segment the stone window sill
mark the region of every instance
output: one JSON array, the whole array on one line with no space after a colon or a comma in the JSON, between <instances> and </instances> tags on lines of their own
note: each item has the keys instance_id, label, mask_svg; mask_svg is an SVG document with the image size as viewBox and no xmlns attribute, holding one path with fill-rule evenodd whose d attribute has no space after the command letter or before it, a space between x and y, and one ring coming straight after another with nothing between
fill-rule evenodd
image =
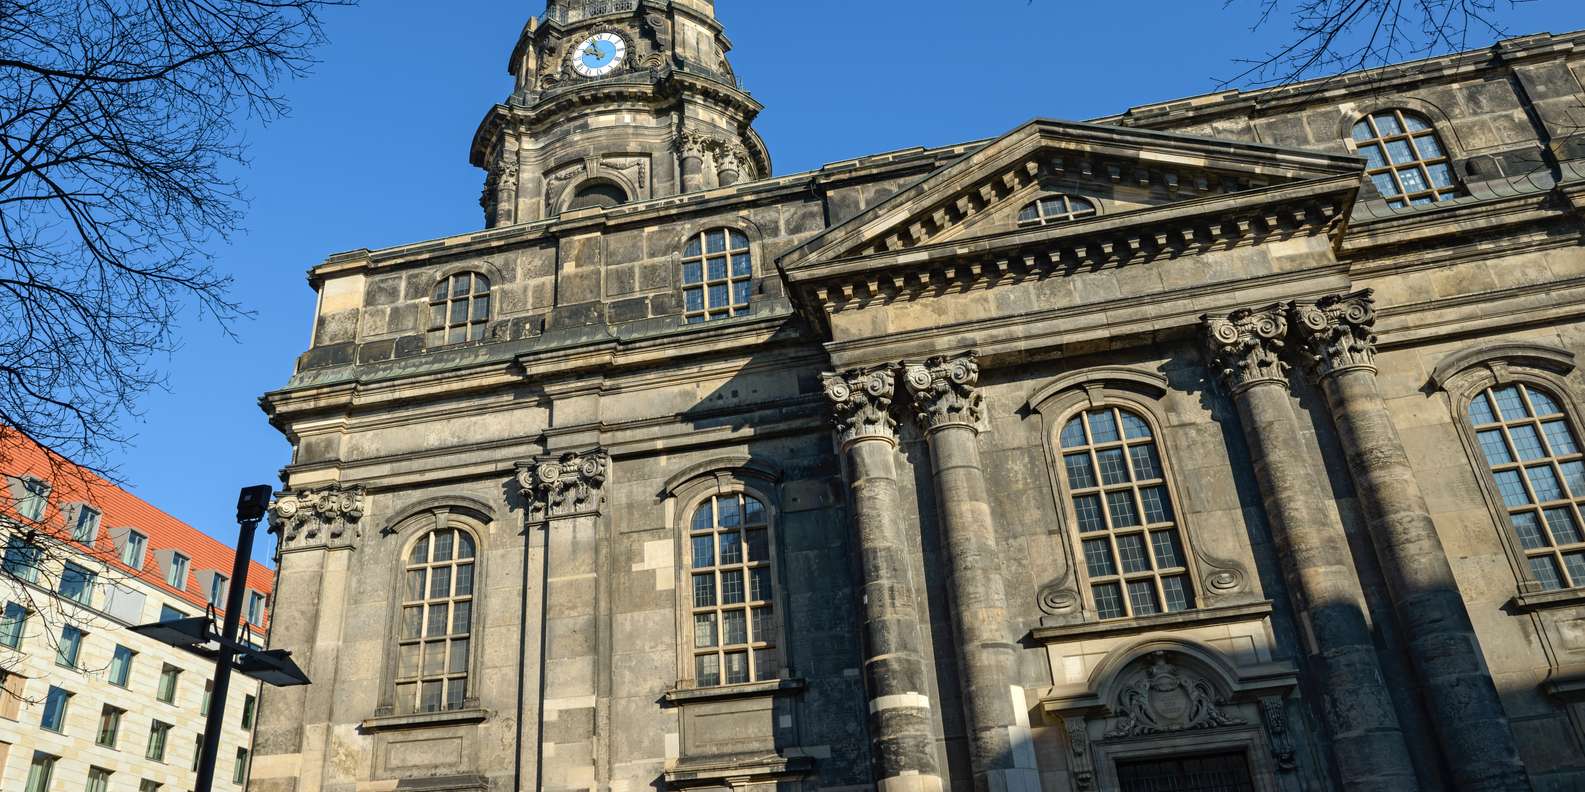
<instances>
[{"instance_id":1,"label":"stone window sill","mask_svg":"<svg viewBox=\"0 0 1585 792\"><path fill-rule=\"evenodd\" d=\"M1265 618L1272 613L1273 607L1269 601L1251 603L1193 610L1128 619L1060 626L1038 627L1031 631L1033 639L1045 644L1094 639L1162 630L1207 626L1216 624Z\"/></svg>"},{"instance_id":2,"label":"stone window sill","mask_svg":"<svg viewBox=\"0 0 1585 792\"><path fill-rule=\"evenodd\" d=\"M802 690L806 683L800 678L784 678L772 680L707 688L674 688L663 695L663 700L672 705L696 702L724 700L791 693Z\"/></svg>"},{"instance_id":3,"label":"stone window sill","mask_svg":"<svg viewBox=\"0 0 1585 792\"><path fill-rule=\"evenodd\" d=\"M368 717L360 723L362 731L369 733L397 730L440 727L479 723L489 718L489 712L479 708Z\"/></svg>"},{"instance_id":4,"label":"stone window sill","mask_svg":"<svg viewBox=\"0 0 1585 792\"><path fill-rule=\"evenodd\" d=\"M1535 611L1585 605L1585 588L1574 588L1565 590L1526 592L1517 594L1508 604L1510 610L1516 613L1530 613Z\"/></svg>"}]
</instances>

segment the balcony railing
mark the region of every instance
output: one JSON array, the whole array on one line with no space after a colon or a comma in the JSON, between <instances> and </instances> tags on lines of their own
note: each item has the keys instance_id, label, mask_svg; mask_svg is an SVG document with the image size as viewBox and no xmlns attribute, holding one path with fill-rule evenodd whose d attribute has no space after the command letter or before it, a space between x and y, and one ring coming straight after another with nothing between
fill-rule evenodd
<instances>
[{"instance_id":1,"label":"balcony railing","mask_svg":"<svg viewBox=\"0 0 1585 792\"><path fill-rule=\"evenodd\" d=\"M561 24L568 24L594 17L617 13L632 12L636 6L636 0L562 0L547 8L544 15L545 19L555 21Z\"/></svg>"}]
</instances>

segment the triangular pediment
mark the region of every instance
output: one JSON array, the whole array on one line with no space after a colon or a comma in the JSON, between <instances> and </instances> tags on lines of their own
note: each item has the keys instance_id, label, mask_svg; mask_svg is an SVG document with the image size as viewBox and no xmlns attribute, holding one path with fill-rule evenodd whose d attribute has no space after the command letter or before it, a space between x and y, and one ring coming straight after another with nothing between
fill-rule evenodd
<instances>
[{"instance_id":1,"label":"triangular pediment","mask_svg":"<svg viewBox=\"0 0 1585 792\"><path fill-rule=\"evenodd\" d=\"M1351 157L1121 127L1039 120L1029 123L929 175L880 204L827 231L780 259L789 275L845 259L898 253L1029 229L1019 215L1042 196L1070 195L1082 197L1095 207L1096 214L1074 221L1074 225L1113 220L1120 216L1319 181L1360 177L1362 161Z\"/></svg>"}]
</instances>

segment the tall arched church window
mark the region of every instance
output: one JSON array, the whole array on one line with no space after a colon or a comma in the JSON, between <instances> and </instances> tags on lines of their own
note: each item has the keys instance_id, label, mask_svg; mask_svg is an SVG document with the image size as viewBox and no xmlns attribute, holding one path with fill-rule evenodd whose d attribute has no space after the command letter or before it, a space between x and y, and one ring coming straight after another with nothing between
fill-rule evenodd
<instances>
[{"instance_id":1,"label":"tall arched church window","mask_svg":"<svg viewBox=\"0 0 1585 792\"><path fill-rule=\"evenodd\" d=\"M1450 158L1437 133L1425 116L1409 110L1391 109L1373 113L1362 118L1353 126L1352 135L1358 153L1367 160L1367 174L1380 194L1394 207L1428 204L1456 197L1459 187Z\"/></svg>"},{"instance_id":2,"label":"tall arched church window","mask_svg":"<svg viewBox=\"0 0 1585 792\"><path fill-rule=\"evenodd\" d=\"M685 319L689 324L748 314L752 286L753 266L749 238L735 229L717 228L690 237L685 246L682 258L682 277Z\"/></svg>"},{"instance_id":3,"label":"tall arched church window","mask_svg":"<svg viewBox=\"0 0 1585 792\"><path fill-rule=\"evenodd\" d=\"M436 285L431 301L431 335L442 345L482 339L490 317L491 305L491 283L488 277L476 272L461 272L443 279Z\"/></svg>"},{"instance_id":4,"label":"tall arched church window","mask_svg":"<svg viewBox=\"0 0 1585 792\"><path fill-rule=\"evenodd\" d=\"M695 685L702 687L737 684L777 678L781 669L780 632L774 606L770 517L763 502L742 492L713 495L695 508L689 524L689 632Z\"/></svg>"},{"instance_id":5,"label":"tall arched church window","mask_svg":"<svg viewBox=\"0 0 1585 792\"><path fill-rule=\"evenodd\" d=\"M1019 215L1018 220L1019 227L1032 227L1067 222L1096 215L1098 211L1092 201L1082 197L1060 194L1043 197L1024 206Z\"/></svg>"},{"instance_id":6,"label":"tall arched church window","mask_svg":"<svg viewBox=\"0 0 1585 792\"><path fill-rule=\"evenodd\" d=\"M1585 543L1581 507L1585 500L1585 460L1571 424L1559 401L1546 391L1528 384L1514 383L1491 387L1475 395L1467 412L1479 444L1526 559L1531 576L1544 589L1553 590L1585 586Z\"/></svg>"},{"instance_id":7,"label":"tall arched church window","mask_svg":"<svg viewBox=\"0 0 1585 792\"><path fill-rule=\"evenodd\" d=\"M1189 573L1190 563L1169 490L1167 469L1151 426L1142 416L1123 408L1108 406L1088 409L1068 419L1059 436L1063 474L1093 606L1103 620L1188 610L1195 606L1195 594Z\"/></svg>"},{"instance_id":8,"label":"tall arched church window","mask_svg":"<svg viewBox=\"0 0 1585 792\"><path fill-rule=\"evenodd\" d=\"M430 712L461 709L468 694L476 563L476 544L470 533L452 527L426 532L413 543L405 558L402 611L397 639L396 701L399 712Z\"/></svg>"}]
</instances>

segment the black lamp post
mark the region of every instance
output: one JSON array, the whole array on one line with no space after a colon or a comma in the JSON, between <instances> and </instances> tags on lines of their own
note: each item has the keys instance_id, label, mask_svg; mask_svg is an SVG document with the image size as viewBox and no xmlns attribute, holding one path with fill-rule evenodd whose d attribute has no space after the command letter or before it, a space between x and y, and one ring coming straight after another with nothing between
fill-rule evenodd
<instances>
[{"instance_id":1,"label":"black lamp post","mask_svg":"<svg viewBox=\"0 0 1585 792\"><path fill-rule=\"evenodd\" d=\"M221 634L214 634L210 618L206 616L136 626L134 631L205 658L212 658L216 664L210 703L193 792L211 792L231 675L234 666L239 673L273 686L307 685L309 680L290 658L290 652L282 650L260 650L237 641L248 569L256 528L266 511L272 494L270 485L243 488L236 507L239 532Z\"/></svg>"}]
</instances>

